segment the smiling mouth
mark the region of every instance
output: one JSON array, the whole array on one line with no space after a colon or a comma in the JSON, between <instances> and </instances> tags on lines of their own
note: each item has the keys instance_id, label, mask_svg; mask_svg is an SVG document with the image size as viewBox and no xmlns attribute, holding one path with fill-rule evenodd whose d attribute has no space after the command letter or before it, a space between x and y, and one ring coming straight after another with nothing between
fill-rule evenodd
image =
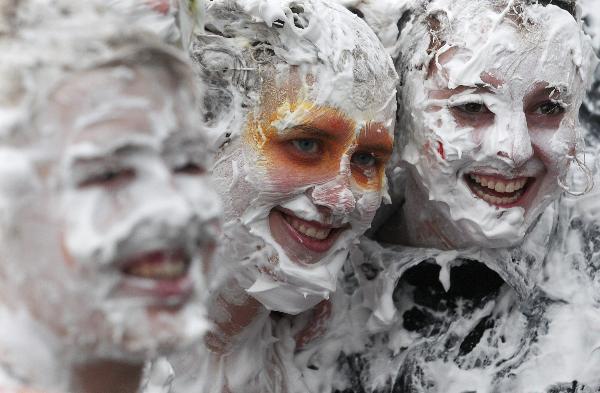
<instances>
[{"instance_id":1,"label":"smiling mouth","mask_svg":"<svg viewBox=\"0 0 600 393\"><path fill-rule=\"evenodd\" d=\"M273 209L269 216L270 229L274 239L283 247L289 257L294 260L309 263L316 263L321 258L322 254L330 250L341 233L350 227L348 224L340 226L330 225L314 221L310 221L299 218L290 212L279 209Z\"/></svg>"},{"instance_id":2,"label":"smiling mouth","mask_svg":"<svg viewBox=\"0 0 600 393\"><path fill-rule=\"evenodd\" d=\"M182 248L173 250L156 250L136 255L123 261L118 264L120 270L124 277L119 293L121 296L153 298L160 303L166 302L170 305L180 304L186 301L193 292L194 284L190 274L191 257Z\"/></svg>"},{"instance_id":3,"label":"smiling mouth","mask_svg":"<svg viewBox=\"0 0 600 393\"><path fill-rule=\"evenodd\" d=\"M125 275L151 280L161 281L162 280L175 280L186 276L190 265L189 259L183 250L177 250L175 251L155 251L135 257L124 263L122 270Z\"/></svg>"},{"instance_id":4,"label":"smiling mouth","mask_svg":"<svg viewBox=\"0 0 600 393\"><path fill-rule=\"evenodd\" d=\"M517 206L523 199L528 190L535 181L534 177L505 178L498 175L491 175L470 173L464 176L466 183L474 194L489 204L494 206L507 208Z\"/></svg>"}]
</instances>

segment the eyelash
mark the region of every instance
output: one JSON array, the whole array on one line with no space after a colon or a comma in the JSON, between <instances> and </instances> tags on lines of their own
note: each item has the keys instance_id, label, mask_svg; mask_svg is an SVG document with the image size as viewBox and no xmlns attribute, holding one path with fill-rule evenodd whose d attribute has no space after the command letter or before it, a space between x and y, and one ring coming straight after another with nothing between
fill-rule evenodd
<instances>
[{"instance_id":1,"label":"eyelash","mask_svg":"<svg viewBox=\"0 0 600 393\"><path fill-rule=\"evenodd\" d=\"M535 110L533 111L536 115L553 116L557 116L563 114L566 110L566 108L564 104L554 101L551 100L543 102L536 106ZM558 110L558 112L552 113L544 113L541 111L543 107L547 105L551 105L552 107L550 111L553 111Z\"/></svg>"},{"instance_id":2,"label":"eyelash","mask_svg":"<svg viewBox=\"0 0 600 393\"><path fill-rule=\"evenodd\" d=\"M299 139L294 139L289 141L293 148L297 150L299 153L304 154L316 154L322 151L320 140L309 138L301 138ZM302 148L301 144L307 142L314 143L314 151L306 151L306 150Z\"/></svg>"},{"instance_id":3,"label":"eyelash","mask_svg":"<svg viewBox=\"0 0 600 393\"><path fill-rule=\"evenodd\" d=\"M490 113L490 111L485 104L480 96L474 95L467 95L458 98L454 100L450 100L448 107L452 110L456 110L468 115L473 115L477 114ZM471 105L477 105L479 110L469 110L467 107Z\"/></svg>"},{"instance_id":4,"label":"eyelash","mask_svg":"<svg viewBox=\"0 0 600 393\"><path fill-rule=\"evenodd\" d=\"M376 167L379 163L380 161L374 153L370 152L358 151L353 154L351 158L351 162L356 165L363 168L369 168ZM371 159L368 164L363 164L356 162L358 158L356 158L362 155L363 157L367 157Z\"/></svg>"},{"instance_id":5,"label":"eyelash","mask_svg":"<svg viewBox=\"0 0 600 393\"><path fill-rule=\"evenodd\" d=\"M107 169L90 175L77 183L77 187L82 188L97 186L103 186L116 187L130 180L136 176L135 170L128 168L114 168L112 169Z\"/></svg>"},{"instance_id":6,"label":"eyelash","mask_svg":"<svg viewBox=\"0 0 600 393\"><path fill-rule=\"evenodd\" d=\"M177 165L172 169L173 173L188 175L192 176L204 174L206 172L204 166L192 161L188 161L181 164L182 165Z\"/></svg>"}]
</instances>

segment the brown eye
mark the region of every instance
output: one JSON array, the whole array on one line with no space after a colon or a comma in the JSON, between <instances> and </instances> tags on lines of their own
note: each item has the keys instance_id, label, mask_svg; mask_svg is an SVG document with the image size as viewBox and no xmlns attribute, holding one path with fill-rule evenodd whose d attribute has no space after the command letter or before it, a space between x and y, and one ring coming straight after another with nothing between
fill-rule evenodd
<instances>
[{"instance_id":1,"label":"brown eye","mask_svg":"<svg viewBox=\"0 0 600 393\"><path fill-rule=\"evenodd\" d=\"M533 113L539 114L546 115L550 116L559 115L565 112L565 108L559 103L551 101L547 101L539 105L537 109Z\"/></svg>"},{"instance_id":2,"label":"brown eye","mask_svg":"<svg viewBox=\"0 0 600 393\"><path fill-rule=\"evenodd\" d=\"M192 162L187 162L189 163L184 163L183 165L176 167L172 170L176 173L188 175L200 175L204 173L205 173L205 171L203 167L199 165Z\"/></svg>"},{"instance_id":3,"label":"brown eye","mask_svg":"<svg viewBox=\"0 0 600 393\"><path fill-rule=\"evenodd\" d=\"M461 105L455 106L453 108L460 110L462 112L471 114L480 113L487 113L490 111L489 110L484 104L475 102L472 102Z\"/></svg>"},{"instance_id":4,"label":"brown eye","mask_svg":"<svg viewBox=\"0 0 600 393\"><path fill-rule=\"evenodd\" d=\"M119 186L135 177L135 171L132 169L111 169L90 176L79 182L78 187L84 188L89 187L97 186L110 187L115 187Z\"/></svg>"}]
</instances>

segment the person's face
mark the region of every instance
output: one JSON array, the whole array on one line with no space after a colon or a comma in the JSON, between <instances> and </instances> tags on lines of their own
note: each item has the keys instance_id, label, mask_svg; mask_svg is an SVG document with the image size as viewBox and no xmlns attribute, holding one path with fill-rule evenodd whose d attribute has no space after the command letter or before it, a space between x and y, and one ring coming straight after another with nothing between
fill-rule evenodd
<instances>
[{"instance_id":1,"label":"person's face","mask_svg":"<svg viewBox=\"0 0 600 393\"><path fill-rule=\"evenodd\" d=\"M38 205L23 209L16 216L15 225L19 234L12 251L14 263L29 264L32 283L29 296L36 314L55 330L102 356L124 355L134 356L186 344L200 337L203 332L204 275L209 272L212 252L219 227L220 200L208 184L204 171L208 153L203 134L189 115L194 109L190 91L175 84L166 71L151 67L122 67L93 70L75 75L59 86L41 117L40 123L54 130L58 136L41 149L55 153L44 165L38 165L43 185L36 196Z\"/></svg>"},{"instance_id":2,"label":"person's face","mask_svg":"<svg viewBox=\"0 0 600 393\"><path fill-rule=\"evenodd\" d=\"M335 278L352 242L368 228L386 189L384 167L391 153L393 143L392 128L393 111L386 106L373 110L358 110L336 95L330 95L340 87L329 81L320 80L316 69L304 74L299 69L287 68L283 72L267 74L264 79L259 109L248 116L246 128L237 146L242 151L243 163L233 162L243 173L230 188L231 195L230 218L240 218L253 234L259 236L276 251L268 258L272 265L260 268L266 272L264 280L274 280L272 287L284 282L296 286L298 293L303 291L310 296L297 295L301 299L294 305L288 304L285 312L299 311L322 298L324 293L335 289ZM251 291L258 299L278 310L279 305L271 304L273 296ZM323 95L330 99L317 101Z\"/></svg>"},{"instance_id":3,"label":"person's face","mask_svg":"<svg viewBox=\"0 0 600 393\"><path fill-rule=\"evenodd\" d=\"M568 155L574 155L578 136L578 111L582 93L582 82L568 45L563 42L552 42L538 38L532 43L507 22L502 24L497 31L486 35L481 40L489 40L487 47L496 49L489 53L483 48L454 46L442 53L432 62L426 79L414 82L424 87L412 86L412 93L404 103L405 110L413 113L408 142L402 149L401 157L408 165L412 178L448 223L435 223L431 225L452 225L456 233L446 246L458 248L473 246L501 247L517 244L548 204L557 198L561 190L557 180L568 169Z\"/></svg>"}]
</instances>

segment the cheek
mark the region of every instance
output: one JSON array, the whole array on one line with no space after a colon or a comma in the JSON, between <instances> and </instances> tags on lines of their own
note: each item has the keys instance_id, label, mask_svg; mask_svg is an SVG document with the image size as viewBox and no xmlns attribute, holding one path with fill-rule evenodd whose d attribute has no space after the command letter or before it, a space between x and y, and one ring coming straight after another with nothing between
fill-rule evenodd
<instances>
[{"instance_id":1,"label":"cheek","mask_svg":"<svg viewBox=\"0 0 600 393\"><path fill-rule=\"evenodd\" d=\"M537 157L544 165L547 171L551 174L557 176L567 161L567 155L574 153L574 148L576 141L569 138L560 138L560 136L553 132L543 131L531 131L530 135L535 157ZM555 143L554 140L557 137L563 141ZM566 135L568 135L568 131L564 130Z\"/></svg>"},{"instance_id":2,"label":"cheek","mask_svg":"<svg viewBox=\"0 0 600 393\"><path fill-rule=\"evenodd\" d=\"M66 239L66 235L63 231L60 235L60 248L63 259L68 268L74 268L76 264L74 259L67 245Z\"/></svg>"},{"instance_id":3,"label":"cheek","mask_svg":"<svg viewBox=\"0 0 600 393\"><path fill-rule=\"evenodd\" d=\"M97 206L91 217L87 218L91 220L90 226L91 224L95 230L100 233L110 229L118 220L127 214L127 210L126 207L130 199L129 192L120 190L112 193L104 193L98 197Z\"/></svg>"},{"instance_id":4,"label":"cheek","mask_svg":"<svg viewBox=\"0 0 600 393\"><path fill-rule=\"evenodd\" d=\"M368 222L369 225L374 217L381 203L381 192L375 191L369 191L365 192L363 191L361 192L355 192L356 204L356 209L361 221Z\"/></svg>"}]
</instances>

